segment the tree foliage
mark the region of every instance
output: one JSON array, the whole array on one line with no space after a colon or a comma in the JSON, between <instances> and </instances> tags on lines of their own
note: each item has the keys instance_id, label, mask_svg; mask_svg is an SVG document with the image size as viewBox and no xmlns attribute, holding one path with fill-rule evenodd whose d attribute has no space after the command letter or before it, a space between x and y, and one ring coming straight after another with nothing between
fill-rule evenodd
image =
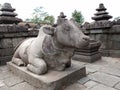
<instances>
[{"instance_id":1,"label":"tree foliage","mask_svg":"<svg viewBox=\"0 0 120 90\"><path fill-rule=\"evenodd\" d=\"M84 22L84 18L81 12L76 10L74 10L74 12L72 14L72 18L77 22L80 24L82 24Z\"/></svg>"},{"instance_id":2,"label":"tree foliage","mask_svg":"<svg viewBox=\"0 0 120 90\"><path fill-rule=\"evenodd\" d=\"M46 16L44 19L44 21L45 23L54 24L55 19L54 16Z\"/></svg>"},{"instance_id":3,"label":"tree foliage","mask_svg":"<svg viewBox=\"0 0 120 90\"><path fill-rule=\"evenodd\" d=\"M52 23L53 25L54 21L54 17L49 15L48 14L48 13L43 10L43 7L38 7L36 8L35 8L32 14L32 18L28 18L24 21L28 22L41 23L47 23L51 24Z\"/></svg>"}]
</instances>

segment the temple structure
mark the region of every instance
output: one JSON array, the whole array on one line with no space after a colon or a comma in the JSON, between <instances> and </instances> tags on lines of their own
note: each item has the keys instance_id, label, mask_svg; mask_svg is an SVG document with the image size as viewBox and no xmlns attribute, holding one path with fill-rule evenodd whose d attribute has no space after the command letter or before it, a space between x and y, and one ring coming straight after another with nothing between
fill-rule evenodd
<instances>
[{"instance_id":1,"label":"temple structure","mask_svg":"<svg viewBox=\"0 0 120 90\"><path fill-rule=\"evenodd\" d=\"M109 14L109 13L105 11L108 9L105 8L103 3L101 3L100 5L99 3L99 8L96 9L97 13L94 14L95 16L91 18L96 21L103 20L108 20L112 18L112 16L107 14Z\"/></svg>"},{"instance_id":2,"label":"temple structure","mask_svg":"<svg viewBox=\"0 0 120 90\"><path fill-rule=\"evenodd\" d=\"M109 13L105 11L108 10L103 6L105 5L101 3L100 5L99 3L99 8L96 9L97 13L94 14L95 16L91 18L95 21L88 23L90 22L86 22L83 26L83 27L85 34L89 35L91 39L98 41L102 42L101 43L101 47L100 45L99 52L100 52L102 56L120 57L120 19L116 20L108 20L112 18L112 16L108 14Z\"/></svg>"},{"instance_id":3,"label":"temple structure","mask_svg":"<svg viewBox=\"0 0 120 90\"><path fill-rule=\"evenodd\" d=\"M21 19L16 17L17 15L18 14L14 13L15 9L13 8L12 7L10 3L4 3L0 8L0 24L14 24L15 23L16 24L22 21Z\"/></svg>"}]
</instances>

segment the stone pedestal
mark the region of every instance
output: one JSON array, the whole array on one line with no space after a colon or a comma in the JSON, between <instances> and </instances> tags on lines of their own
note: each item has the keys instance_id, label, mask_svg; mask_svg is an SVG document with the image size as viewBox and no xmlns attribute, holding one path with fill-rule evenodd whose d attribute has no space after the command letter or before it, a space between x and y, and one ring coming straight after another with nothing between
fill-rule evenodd
<instances>
[{"instance_id":1,"label":"stone pedestal","mask_svg":"<svg viewBox=\"0 0 120 90\"><path fill-rule=\"evenodd\" d=\"M27 82L34 86L39 88L41 90L64 90L62 89L69 85L75 82L85 76L86 76L86 71L84 65L77 61L72 61L72 65L69 69L68 67L65 71L55 71L49 70L48 73L47 73L43 75L37 75L32 73L25 68L27 67L19 67L14 64L10 62L7 63L9 69L15 74L19 76L25 80Z\"/></svg>"},{"instance_id":2,"label":"stone pedestal","mask_svg":"<svg viewBox=\"0 0 120 90\"><path fill-rule=\"evenodd\" d=\"M72 59L75 60L79 61L88 62L90 63L98 60L101 59L101 54L99 52L99 48L101 44L99 41L91 40L89 46L82 49L77 49L76 48L75 53Z\"/></svg>"}]
</instances>

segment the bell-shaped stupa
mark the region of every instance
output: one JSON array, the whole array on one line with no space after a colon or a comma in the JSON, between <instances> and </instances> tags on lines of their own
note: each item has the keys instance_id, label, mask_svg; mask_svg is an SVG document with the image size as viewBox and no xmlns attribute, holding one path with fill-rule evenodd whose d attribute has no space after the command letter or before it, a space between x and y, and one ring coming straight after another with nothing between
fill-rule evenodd
<instances>
[{"instance_id":1,"label":"bell-shaped stupa","mask_svg":"<svg viewBox=\"0 0 120 90\"><path fill-rule=\"evenodd\" d=\"M13 8L12 7L10 3L3 3L5 4L1 5L0 10L0 24L16 24L22 21L21 19L16 17L17 15L18 14L14 13L15 9Z\"/></svg>"},{"instance_id":2,"label":"bell-shaped stupa","mask_svg":"<svg viewBox=\"0 0 120 90\"><path fill-rule=\"evenodd\" d=\"M107 14L109 14L109 13L105 11L108 9L105 8L103 3L101 3L100 5L99 3L99 8L96 9L97 13L94 14L95 16L91 18L96 21L104 20L108 20L112 18L112 16Z\"/></svg>"}]
</instances>

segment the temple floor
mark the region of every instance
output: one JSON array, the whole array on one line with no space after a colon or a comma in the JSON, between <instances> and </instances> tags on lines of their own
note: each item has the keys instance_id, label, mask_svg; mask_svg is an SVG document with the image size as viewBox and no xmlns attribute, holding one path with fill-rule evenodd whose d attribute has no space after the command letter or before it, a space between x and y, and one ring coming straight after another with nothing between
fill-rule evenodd
<instances>
[{"instance_id":1,"label":"temple floor","mask_svg":"<svg viewBox=\"0 0 120 90\"><path fill-rule=\"evenodd\" d=\"M120 90L120 58L104 57L102 57L102 59L97 61L93 63L80 62L82 63L86 66L86 70L87 76L79 80L75 83L71 85L64 89L62 90ZM3 65L5 66L0 66L0 90L41 90L39 89L35 87L34 87L23 80L17 76L11 73L7 67L7 65Z\"/></svg>"}]
</instances>

